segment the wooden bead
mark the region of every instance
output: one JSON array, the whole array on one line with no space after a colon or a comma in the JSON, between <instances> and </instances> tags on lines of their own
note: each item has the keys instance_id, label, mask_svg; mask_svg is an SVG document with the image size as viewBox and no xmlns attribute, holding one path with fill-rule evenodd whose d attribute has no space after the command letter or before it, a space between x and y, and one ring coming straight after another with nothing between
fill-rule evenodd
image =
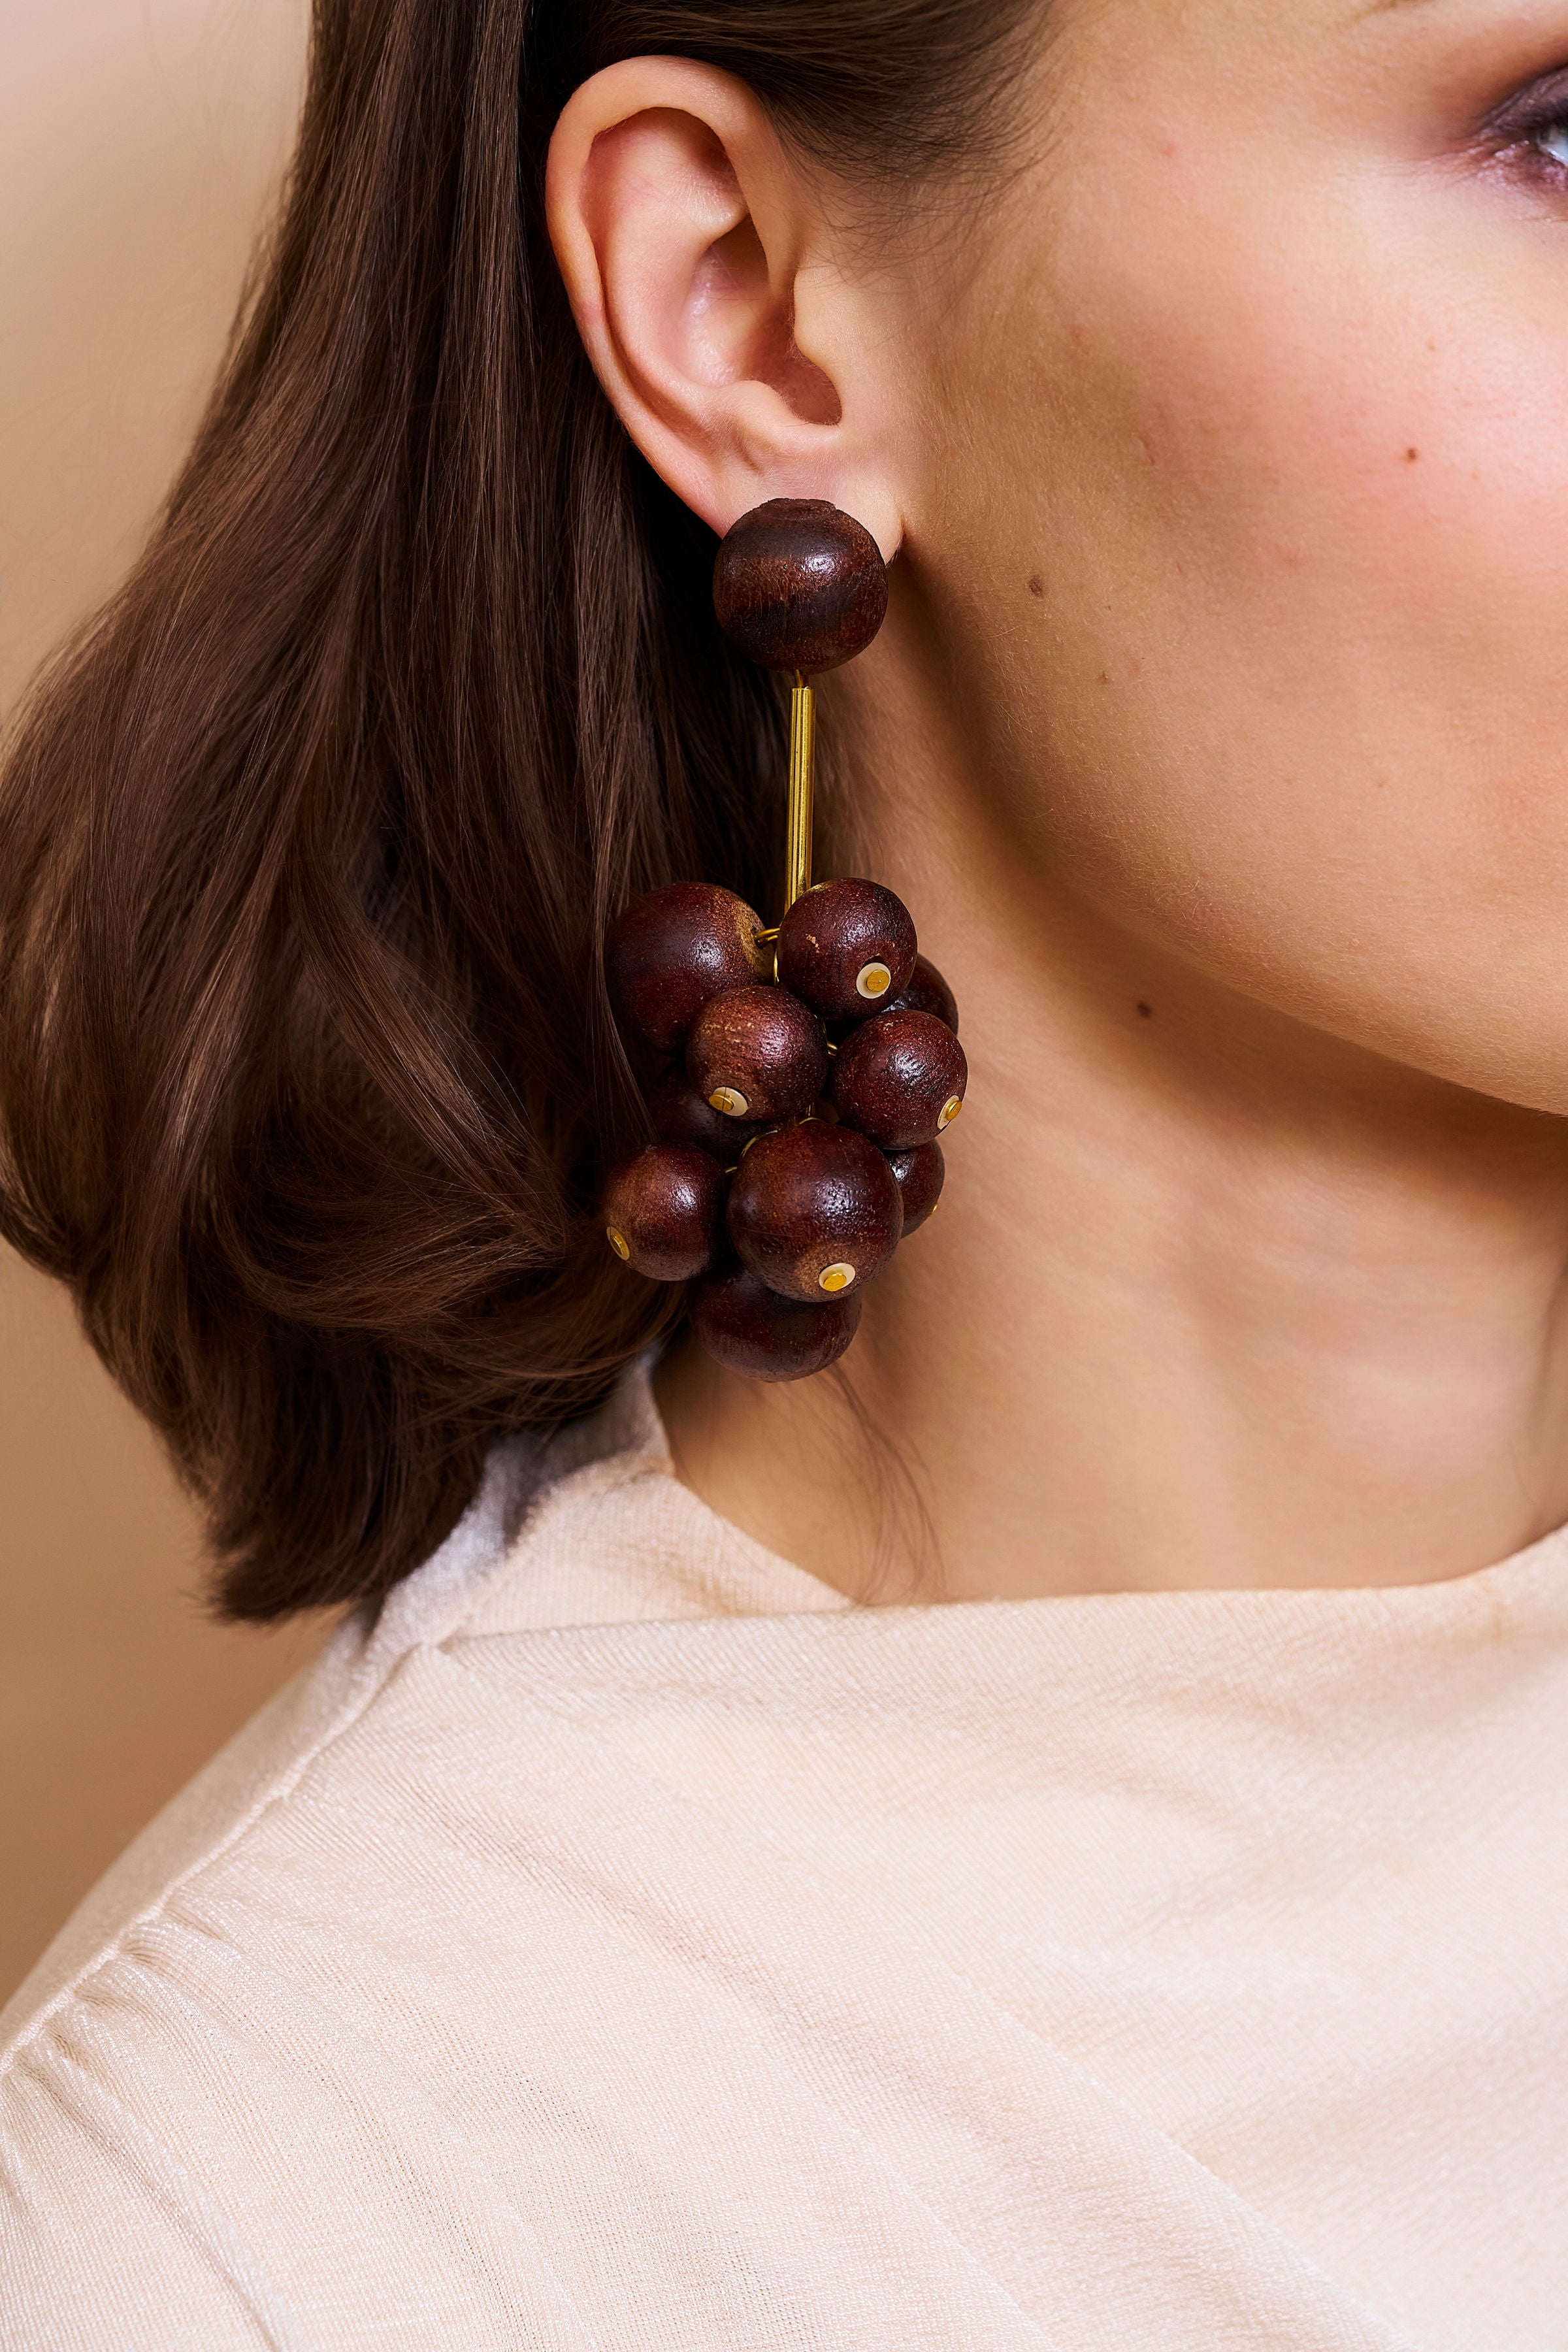
<instances>
[{"instance_id":1,"label":"wooden bead","mask_svg":"<svg viewBox=\"0 0 1568 2352\"><path fill-rule=\"evenodd\" d=\"M958 1011L952 992L939 970L924 955L917 955L912 975L898 995L887 1003L884 1009L889 1012L912 1010L927 1012L941 1019L956 1035L959 1025Z\"/></svg>"},{"instance_id":2,"label":"wooden bead","mask_svg":"<svg viewBox=\"0 0 1568 2352\"><path fill-rule=\"evenodd\" d=\"M710 1356L730 1370L764 1381L784 1381L810 1376L835 1363L849 1346L858 1324L862 1302L858 1287L809 1307L774 1295L752 1273L742 1266L704 1283L689 1313L694 1336Z\"/></svg>"},{"instance_id":3,"label":"wooden bead","mask_svg":"<svg viewBox=\"0 0 1568 2352\"><path fill-rule=\"evenodd\" d=\"M842 1120L868 1136L886 1151L903 1150L934 1140L959 1113L968 1078L964 1053L950 1028L932 1014L918 1011L889 1011L860 1024L841 1045L834 1063L833 1095Z\"/></svg>"},{"instance_id":4,"label":"wooden bead","mask_svg":"<svg viewBox=\"0 0 1568 2352\"><path fill-rule=\"evenodd\" d=\"M924 1223L934 1212L943 1186L945 1171L942 1147L934 1141L890 1154L889 1162L899 1183L903 1203L902 1237L906 1238Z\"/></svg>"},{"instance_id":5,"label":"wooden bead","mask_svg":"<svg viewBox=\"0 0 1568 2352\"><path fill-rule=\"evenodd\" d=\"M901 1191L886 1158L862 1134L814 1120L763 1135L745 1153L731 1184L726 1219L730 1238L744 1264L773 1291L806 1304L858 1288L891 1256L900 1237L903 1217Z\"/></svg>"},{"instance_id":6,"label":"wooden bead","mask_svg":"<svg viewBox=\"0 0 1568 2352\"><path fill-rule=\"evenodd\" d=\"M679 883L643 895L626 907L610 931L605 955L612 999L622 1023L663 1052L680 1047L703 1005L716 993L762 979L772 968L766 948L757 940L762 919L735 894L714 884Z\"/></svg>"},{"instance_id":7,"label":"wooden bead","mask_svg":"<svg viewBox=\"0 0 1568 2352\"><path fill-rule=\"evenodd\" d=\"M711 1154L691 1148L653 1144L613 1171L606 1185L602 1210L609 1246L638 1273L664 1282L684 1282L706 1272L713 1265L718 1246L725 1181L724 1171Z\"/></svg>"},{"instance_id":8,"label":"wooden bead","mask_svg":"<svg viewBox=\"0 0 1568 2352\"><path fill-rule=\"evenodd\" d=\"M731 529L719 548L712 582L716 616L726 637L752 661L765 668L814 673L834 668L864 650L880 627L888 604L887 574L877 543L862 525L827 501L778 499L750 511Z\"/></svg>"},{"instance_id":9,"label":"wooden bead","mask_svg":"<svg viewBox=\"0 0 1568 2352\"><path fill-rule=\"evenodd\" d=\"M882 1009L908 987L917 964L915 925L901 900L880 885L853 877L823 883L798 898L782 919L776 949L778 980L828 1021L861 1020Z\"/></svg>"},{"instance_id":10,"label":"wooden bead","mask_svg":"<svg viewBox=\"0 0 1568 2352\"><path fill-rule=\"evenodd\" d=\"M717 1157L725 1167L732 1166L748 1140L763 1130L763 1126L731 1118L713 1108L691 1086L681 1065L666 1072L650 1091L648 1106L656 1135L660 1142L700 1149Z\"/></svg>"},{"instance_id":11,"label":"wooden bead","mask_svg":"<svg viewBox=\"0 0 1568 2352\"><path fill-rule=\"evenodd\" d=\"M774 986L756 985L734 989L710 999L698 1016L688 1042L686 1066L692 1086L710 1107L736 1121L768 1122L802 1115L826 1086L828 1066L825 1033L818 1018L786 990Z\"/></svg>"}]
</instances>

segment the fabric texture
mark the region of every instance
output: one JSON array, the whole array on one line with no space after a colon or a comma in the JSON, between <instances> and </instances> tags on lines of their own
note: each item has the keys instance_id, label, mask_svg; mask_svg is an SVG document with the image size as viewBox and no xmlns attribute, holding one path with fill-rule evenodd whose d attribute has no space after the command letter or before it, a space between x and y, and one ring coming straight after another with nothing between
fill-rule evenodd
<instances>
[{"instance_id":1,"label":"fabric texture","mask_svg":"<svg viewBox=\"0 0 1568 2352\"><path fill-rule=\"evenodd\" d=\"M750 1541L679 1486L644 1381L545 1463L504 1447L449 1544L369 1622L357 1621L150 1829L79 1913L0 2021L0 2345L26 2352L1562 2352L1568 2344L1568 1538L1457 1581L1388 1591L1166 1594L863 1611Z\"/></svg>"}]
</instances>

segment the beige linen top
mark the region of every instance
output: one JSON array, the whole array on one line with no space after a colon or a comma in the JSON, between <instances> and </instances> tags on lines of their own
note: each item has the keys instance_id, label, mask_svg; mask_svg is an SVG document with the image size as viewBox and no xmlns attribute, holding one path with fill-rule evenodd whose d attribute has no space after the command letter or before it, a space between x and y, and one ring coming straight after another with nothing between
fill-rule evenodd
<instances>
[{"instance_id":1,"label":"beige linen top","mask_svg":"<svg viewBox=\"0 0 1568 2352\"><path fill-rule=\"evenodd\" d=\"M1568 2344L1568 1540L1554 1536L1497 1569L1431 1587L1344 1592L1185 1593L862 1611L719 1521L677 1483L642 1383L635 1384L517 1526L528 1463L503 1448L463 1526L369 1626L358 1622L174 1804L91 1897L5 2016L0 2080L0 2343L29 2352L1562 2352Z\"/></svg>"}]
</instances>

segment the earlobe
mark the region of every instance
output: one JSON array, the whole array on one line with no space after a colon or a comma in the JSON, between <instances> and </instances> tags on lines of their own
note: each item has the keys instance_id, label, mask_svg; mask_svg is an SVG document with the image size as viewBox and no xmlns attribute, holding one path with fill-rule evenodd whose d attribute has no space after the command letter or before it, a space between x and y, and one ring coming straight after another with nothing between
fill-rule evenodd
<instances>
[{"instance_id":1,"label":"earlobe","mask_svg":"<svg viewBox=\"0 0 1568 2352\"><path fill-rule=\"evenodd\" d=\"M564 109L552 143L546 191L551 235L579 329L598 377L635 442L674 491L719 532L773 495L823 496L859 514L890 555L900 535L896 508L878 473L865 428L874 403L847 397L835 362L855 347L844 316L849 291L814 304L810 353L796 340L797 309L822 228L803 178L790 164L758 100L733 78L684 60L647 58L610 68L581 87Z\"/></svg>"}]
</instances>

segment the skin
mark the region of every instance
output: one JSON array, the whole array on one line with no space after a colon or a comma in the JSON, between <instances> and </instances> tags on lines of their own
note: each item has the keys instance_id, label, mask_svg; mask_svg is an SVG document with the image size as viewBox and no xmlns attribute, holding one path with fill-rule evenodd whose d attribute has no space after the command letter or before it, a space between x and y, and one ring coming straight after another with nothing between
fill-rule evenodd
<instances>
[{"instance_id":1,"label":"skin","mask_svg":"<svg viewBox=\"0 0 1568 2352\"><path fill-rule=\"evenodd\" d=\"M631 435L677 492L720 531L767 496L830 497L898 552L889 619L870 652L826 683L822 722L855 782L828 810L834 867L873 874L903 895L959 998L972 1076L942 1212L879 1279L848 1364L862 1415L897 1439L889 1468L831 1382L757 1388L687 1352L664 1368L659 1391L681 1476L749 1533L859 1599L975 1598L1155 1588L1397 1584L1454 1577L1500 1559L1568 1518L1568 797L1558 772L1568 660L1568 161L1543 84L1568 62L1564 1L1060 0L1018 107L1022 142L983 196L942 192L885 228L869 197L785 152L742 85L678 60L637 59L596 77L567 106L551 155L552 232L585 344Z\"/></svg>"}]
</instances>

